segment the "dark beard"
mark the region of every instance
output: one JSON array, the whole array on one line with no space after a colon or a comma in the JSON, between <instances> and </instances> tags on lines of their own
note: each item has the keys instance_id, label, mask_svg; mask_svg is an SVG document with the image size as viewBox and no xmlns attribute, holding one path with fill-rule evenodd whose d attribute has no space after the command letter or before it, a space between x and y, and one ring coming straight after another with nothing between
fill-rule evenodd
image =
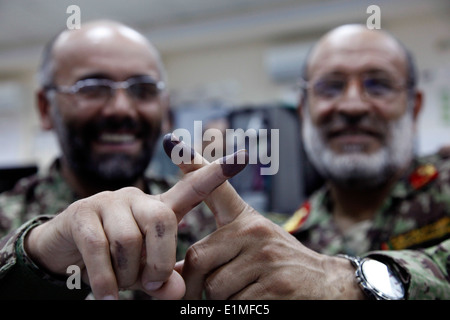
<instances>
[{"instance_id":1,"label":"dark beard","mask_svg":"<svg viewBox=\"0 0 450 320\"><path fill-rule=\"evenodd\" d=\"M75 173L85 180L91 181L98 186L105 186L101 188L110 190L114 190L133 185L144 173L152 157L152 150L147 149L141 153L138 158L129 156L131 155L121 154L112 154L102 155L88 159L74 159L74 156L68 161Z\"/></svg>"},{"instance_id":2,"label":"dark beard","mask_svg":"<svg viewBox=\"0 0 450 320\"><path fill-rule=\"evenodd\" d=\"M156 128L142 121L136 121L130 118L108 118L92 121L80 127L69 124L63 125L58 116L57 130L60 142L66 161L74 172L81 179L87 181L93 185L106 190L113 190L132 185L143 175L151 160L153 154L154 146L160 134L160 125ZM96 155L92 153L91 146L91 141L97 139L102 131L118 132L121 130L133 130L137 136L143 140L143 144L142 151L137 155L132 155L120 153L104 154Z\"/></svg>"}]
</instances>

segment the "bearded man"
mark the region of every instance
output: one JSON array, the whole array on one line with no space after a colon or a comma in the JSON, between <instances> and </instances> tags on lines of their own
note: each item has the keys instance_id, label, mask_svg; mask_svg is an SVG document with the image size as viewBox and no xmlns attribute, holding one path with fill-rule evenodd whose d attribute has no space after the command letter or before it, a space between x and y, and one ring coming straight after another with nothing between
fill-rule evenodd
<instances>
[{"instance_id":1,"label":"bearded man","mask_svg":"<svg viewBox=\"0 0 450 320\"><path fill-rule=\"evenodd\" d=\"M439 154L424 158L414 156L414 134L423 96L417 88L415 70L411 55L399 41L385 31L368 29L362 25L343 25L325 34L312 49L305 62L302 80L303 94L298 108L302 124L305 149L312 163L323 176L326 183L284 224L284 230L258 214L237 196L224 196L221 205L215 205L216 211L230 213L221 220L232 221L192 246L186 255L182 274L187 286L186 298L199 298L204 289L208 298L221 299L450 299L449 263L450 239L450 162Z\"/></svg>"},{"instance_id":2,"label":"bearded man","mask_svg":"<svg viewBox=\"0 0 450 320\"><path fill-rule=\"evenodd\" d=\"M123 24L112 21L95 21L86 23L79 29L62 31L46 46L39 72L38 108L42 129L56 131L62 155L56 159L47 173L24 178L10 191L0 195L0 249L0 297L7 298L57 299L84 298L91 292L96 299L117 299L121 290L120 298L179 298L183 296L184 281L173 269L176 259L182 259L189 244L215 228L215 221L210 211L199 209L187 216L179 226L180 218L191 209L188 198L200 203L201 199L189 195L184 199L183 194L189 187L174 192L171 198L165 192L170 192L169 182L144 175L168 112L168 93L164 68L158 51L141 33ZM79 267L83 278L83 287L72 291L66 286L67 268L74 265ZM199 177L207 176L199 171Z\"/></svg>"}]
</instances>

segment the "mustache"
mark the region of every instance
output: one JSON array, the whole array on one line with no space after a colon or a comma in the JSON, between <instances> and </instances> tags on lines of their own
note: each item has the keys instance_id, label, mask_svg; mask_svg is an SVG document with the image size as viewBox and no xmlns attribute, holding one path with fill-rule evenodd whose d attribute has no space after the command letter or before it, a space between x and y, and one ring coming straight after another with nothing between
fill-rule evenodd
<instances>
[{"instance_id":1,"label":"mustache","mask_svg":"<svg viewBox=\"0 0 450 320\"><path fill-rule=\"evenodd\" d=\"M320 124L321 130L325 137L329 138L345 134L355 134L360 133L375 136L381 139L384 139L389 130L386 122L379 119L374 116L370 115L353 116L351 115L341 113L337 113L332 115Z\"/></svg>"},{"instance_id":2,"label":"mustache","mask_svg":"<svg viewBox=\"0 0 450 320\"><path fill-rule=\"evenodd\" d=\"M111 117L107 118L96 119L85 124L83 130L86 136L98 136L104 132L124 132L131 133L137 136L140 136L147 132L151 131L150 125L141 121L136 120L128 117L124 118Z\"/></svg>"}]
</instances>

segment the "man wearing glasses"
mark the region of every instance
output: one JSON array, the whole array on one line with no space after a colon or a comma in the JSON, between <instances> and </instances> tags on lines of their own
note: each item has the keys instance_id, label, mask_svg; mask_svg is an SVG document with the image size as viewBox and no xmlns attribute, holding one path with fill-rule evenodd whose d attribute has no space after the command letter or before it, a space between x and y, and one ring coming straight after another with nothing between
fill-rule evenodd
<instances>
[{"instance_id":1,"label":"man wearing glasses","mask_svg":"<svg viewBox=\"0 0 450 320\"><path fill-rule=\"evenodd\" d=\"M204 290L211 299L375 299L384 300L419 299L450 299L449 265L450 239L450 162L439 155L420 159L414 158L413 145L414 132L422 100L421 93L417 90L414 66L410 55L400 43L386 32L368 29L361 25L345 25L331 31L322 37L310 53L305 63L301 84L302 94L299 110L303 125L303 137L307 155L326 180L325 186L318 191L286 222L284 230L257 214L236 195L231 195L215 206L216 211L233 213L222 216L229 221L208 237L193 245L187 253L184 262L182 275L186 283L186 298L199 298Z\"/></svg>"},{"instance_id":2,"label":"man wearing glasses","mask_svg":"<svg viewBox=\"0 0 450 320\"><path fill-rule=\"evenodd\" d=\"M85 298L91 290L95 299L118 299L120 290L132 288L135 298L152 296L163 299L180 299L184 293L184 281L174 269L177 253L183 253L183 248L215 226L214 218L201 210L189 214L183 224L184 229L177 228L180 220L206 196L231 175L235 174L246 165L227 165L212 163L205 172L198 171L170 189L167 183L144 176L167 113L168 101L164 69L157 50L138 32L124 25L109 21L85 23L80 30L64 30L46 48L39 74L38 108L43 129L55 129L62 151L61 158L56 161L44 177L33 176L20 182L14 190L0 196L0 235L10 234L0 240L0 296L4 298L53 299ZM80 269L83 284L82 288L69 288L66 283L68 267Z\"/></svg>"}]
</instances>

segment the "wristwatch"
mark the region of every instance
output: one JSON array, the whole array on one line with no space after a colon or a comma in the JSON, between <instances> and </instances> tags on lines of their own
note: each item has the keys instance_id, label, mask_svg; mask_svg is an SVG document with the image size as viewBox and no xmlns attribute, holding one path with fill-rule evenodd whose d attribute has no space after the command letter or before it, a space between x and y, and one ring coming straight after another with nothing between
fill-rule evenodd
<instances>
[{"instance_id":1,"label":"wristwatch","mask_svg":"<svg viewBox=\"0 0 450 320\"><path fill-rule=\"evenodd\" d=\"M355 273L357 282L363 291L370 299L381 300L405 300L405 286L396 272L385 263L371 258L363 258L340 254L339 256L348 259L356 269Z\"/></svg>"}]
</instances>

